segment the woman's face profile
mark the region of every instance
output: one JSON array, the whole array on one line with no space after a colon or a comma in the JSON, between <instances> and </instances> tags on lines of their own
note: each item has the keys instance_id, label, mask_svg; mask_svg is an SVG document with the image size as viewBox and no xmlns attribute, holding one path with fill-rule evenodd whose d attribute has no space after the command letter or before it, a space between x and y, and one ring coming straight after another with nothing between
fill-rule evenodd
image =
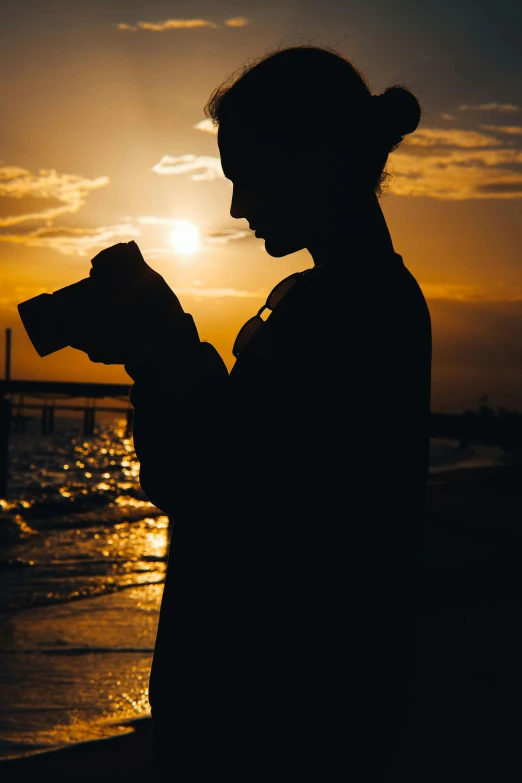
<instances>
[{"instance_id":1,"label":"woman's face profile","mask_svg":"<svg viewBox=\"0 0 522 783\"><path fill-rule=\"evenodd\" d=\"M273 257L281 257L307 247L307 234L314 212L312 178L306 171L305 161L285 150L283 143L258 137L250 130L235 123L234 127L221 123L218 132L218 144L223 172L233 185L230 215L236 219L245 218L256 235L264 239L266 251Z\"/></svg>"}]
</instances>

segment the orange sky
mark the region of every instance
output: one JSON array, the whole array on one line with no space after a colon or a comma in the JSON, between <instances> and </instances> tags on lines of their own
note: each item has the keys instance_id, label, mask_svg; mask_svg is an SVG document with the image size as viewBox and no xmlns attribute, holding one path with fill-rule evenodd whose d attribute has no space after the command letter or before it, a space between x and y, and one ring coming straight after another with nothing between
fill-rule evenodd
<instances>
[{"instance_id":1,"label":"orange sky","mask_svg":"<svg viewBox=\"0 0 522 783\"><path fill-rule=\"evenodd\" d=\"M237 3L200 6L195 16L193 7L183 2L176 18L164 3L133 4L134 12L122 15L120 4L108 2L103 11L80 1L68 19L30 18L22 25L22 11L34 3L9 10L1 31L0 62L11 76L0 85L5 120L0 131L0 329L13 328L13 377L130 382L122 367L93 365L84 354L69 348L41 360L26 337L15 304L45 290L49 292L87 276L91 258L104 247L135 238L148 262L165 277L198 325L201 337L214 343L230 368L232 342L241 324L259 308L276 280L312 264L307 250L277 260L265 253L263 240L254 237L245 220L234 220L229 216L231 185L222 175L215 135L202 111L212 89L249 58L281 42L285 35L316 36L314 43L335 45L366 73L376 93L398 78L417 93L425 111L419 129L390 157L391 189L382 202L395 247L424 290L432 316L434 350L432 410L457 412L475 406L485 392L494 406L522 409L522 219L522 98L517 80L463 68L446 26L433 24L429 2L409 40L426 44L404 50L404 27L389 27L385 48L371 46L371 33L382 36L381 23L359 10L358 23L365 36L355 35L347 6L331 3L329 21L317 20L312 4L273 6L246 1L240 14ZM180 219L192 222L200 232L200 249L190 257L176 252L168 238ZM478 42L486 29L485 25L469 28ZM395 17L408 10L405 0L395 8ZM502 33L493 26L488 31L493 40ZM477 42L476 62L482 62Z\"/></svg>"}]
</instances>

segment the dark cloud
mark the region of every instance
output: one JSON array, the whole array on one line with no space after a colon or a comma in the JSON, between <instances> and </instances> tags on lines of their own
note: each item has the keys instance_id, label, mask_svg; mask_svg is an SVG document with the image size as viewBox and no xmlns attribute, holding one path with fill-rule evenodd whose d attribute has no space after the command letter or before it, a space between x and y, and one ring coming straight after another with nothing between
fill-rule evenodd
<instances>
[{"instance_id":1,"label":"dark cloud","mask_svg":"<svg viewBox=\"0 0 522 783\"><path fill-rule=\"evenodd\" d=\"M481 192L495 194L503 193L518 194L522 195L522 182L518 183L515 182L511 183L507 183L499 182L501 183L492 182L490 183L485 183L481 185L477 185L477 190Z\"/></svg>"},{"instance_id":2,"label":"dark cloud","mask_svg":"<svg viewBox=\"0 0 522 783\"><path fill-rule=\"evenodd\" d=\"M50 198L45 197L31 196L16 198L0 195L0 218L7 218L9 217L18 218L25 215L35 213L42 213L46 210L62 207L64 203L57 198L50 197Z\"/></svg>"}]
</instances>

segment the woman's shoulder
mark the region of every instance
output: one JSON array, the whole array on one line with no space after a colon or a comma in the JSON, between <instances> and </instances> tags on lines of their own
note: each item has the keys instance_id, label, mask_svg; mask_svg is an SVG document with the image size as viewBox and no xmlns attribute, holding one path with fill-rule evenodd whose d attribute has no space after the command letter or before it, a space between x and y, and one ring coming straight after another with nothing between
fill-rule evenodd
<instances>
[{"instance_id":1,"label":"woman's shoulder","mask_svg":"<svg viewBox=\"0 0 522 783\"><path fill-rule=\"evenodd\" d=\"M404 264L401 256L394 253L391 257L353 261L346 259L312 267L303 271L295 284L284 298L284 309L291 309L295 311L311 306L315 309L326 309L334 316L340 304L342 310L356 311L367 307L373 298L388 298L392 291L407 296L408 290L415 281Z\"/></svg>"},{"instance_id":2,"label":"woman's shoulder","mask_svg":"<svg viewBox=\"0 0 522 783\"><path fill-rule=\"evenodd\" d=\"M328 344L347 340L352 344L364 338L370 341L374 333L381 339L385 332L391 341L400 334L414 330L427 334L430 330L429 311L421 288L399 254L394 254L390 257L379 259L379 264L333 264L313 267L305 271L284 298L271 316L273 329L286 342L285 336L291 341L308 343L318 341L324 346L324 335L328 336Z\"/></svg>"}]
</instances>

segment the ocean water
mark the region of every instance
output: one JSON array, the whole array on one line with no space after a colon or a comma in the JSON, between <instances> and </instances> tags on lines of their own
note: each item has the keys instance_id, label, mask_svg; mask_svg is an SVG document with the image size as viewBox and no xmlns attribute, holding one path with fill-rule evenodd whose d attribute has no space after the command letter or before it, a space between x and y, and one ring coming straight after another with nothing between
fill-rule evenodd
<instances>
[{"instance_id":1,"label":"ocean water","mask_svg":"<svg viewBox=\"0 0 522 783\"><path fill-rule=\"evenodd\" d=\"M91 437L81 435L81 421L57 418L53 435L41 435L36 426L10 436L11 473L8 498L0 501L0 759L123 732L129 720L149 714L147 686L166 566L169 520L143 495L138 482L139 467L131 437L125 437L125 421L100 421Z\"/></svg>"},{"instance_id":2,"label":"ocean water","mask_svg":"<svg viewBox=\"0 0 522 783\"><path fill-rule=\"evenodd\" d=\"M149 714L148 681L164 579L170 520L148 501L138 485L139 465L123 420L100 420L93 436L82 436L80 420L57 418L53 435L40 435L37 421L29 422L26 433L12 433L10 447L11 473L8 499L0 499L0 759L129 731L129 721ZM494 447L476 446L463 450L453 441L432 440L430 455L430 474L449 469L497 464L503 453Z\"/></svg>"}]
</instances>

